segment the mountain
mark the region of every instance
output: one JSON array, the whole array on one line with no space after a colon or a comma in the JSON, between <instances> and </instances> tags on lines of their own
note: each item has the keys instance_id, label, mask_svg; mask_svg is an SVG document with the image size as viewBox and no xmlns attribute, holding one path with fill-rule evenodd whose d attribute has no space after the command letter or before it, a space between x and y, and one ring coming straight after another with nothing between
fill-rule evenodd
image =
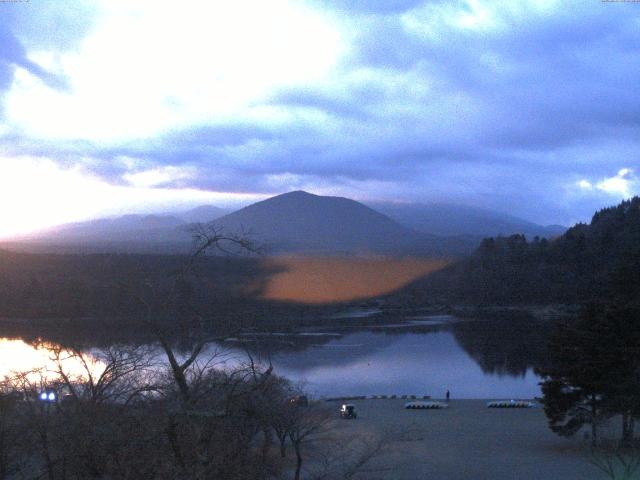
<instances>
[{"instance_id":1,"label":"mountain","mask_svg":"<svg viewBox=\"0 0 640 480\"><path fill-rule=\"evenodd\" d=\"M185 222L173 215L149 215L130 214L119 217L104 218L61 225L3 242L0 246L11 250L38 253L86 254L101 253L179 254L188 252L192 244L191 235Z\"/></svg>"},{"instance_id":2,"label":"mountain","mask_svg":"<svg viewBox=\"0 0 640 480\"><path fill-rule=\"evenodd\" d=\"M421 232L442 236L468 235L482 237L514 234L519 233L531 238L536 236L548 238L557 236L565 232L566 228L558 225L542 226L514 216L491 210L468 206L442 203L427 204L411 203L402 204L381 202L369 205L377 210L405 226Z\"/></svg>"},{"instance_id":3,"label":"mountain","mask_svg":"<svg viewBox=\"0 0 640 480\"><path fill-rule=\"evenodd\" d=\"M172 214L174 215L186 223L209 223L229 213L229 211L212 205L203 205L186 211L176 213Z\"/></svg>"},{"instance_id":4,"label":"mountain","mask_svg":"<svg viewBox=\"0 0 640 480\"><path fill-rule=\"evenodd\" d=\"M101 218L88 221L65 224L24 236L17 243L11 242L11 247L29 251L69 253L123 252L132 253L188 253L191 247L191 235L188 228L195 223L210 223L228 212L212 205L204 205L186 211L157 214L129 214L117 217Z\"/></svg>"},{"instance_id":5,"label":"mountain","mask_svg":"<svg viewBox=\"0 0 640 480\"><path fill-rule=\"evenodd\" d=\"M215 223L226 232L245 232L258 241L266 244L267 248L275 252L379 253L404 251L417 246L429 237L402 226L386 216L356 201L340 197L319 196L302 191L293 191L258 202L218 219Z\"/></svg>"},{"instance_id":6,"label":"mountain","mask_svg":"<svg viewBox=\"0 0 640 480\"><path fill-rule=\"evenodd\" d=\"M66 224L48 229L29 236L31 239L44 240L49 239L53 241L65 243L78 241L85 242L116 242L136 240L155 241L172 238L176 234L176 230L186 223L175 216L161 215L147 215L129 214L123 216L111 218L103 218L89 221Z\"/></svg>"}]
</instances>

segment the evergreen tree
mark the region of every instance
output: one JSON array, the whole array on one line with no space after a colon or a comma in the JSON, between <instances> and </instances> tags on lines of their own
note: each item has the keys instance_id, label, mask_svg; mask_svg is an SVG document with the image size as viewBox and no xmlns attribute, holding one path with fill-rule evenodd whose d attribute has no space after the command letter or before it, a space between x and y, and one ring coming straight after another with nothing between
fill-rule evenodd
<instances>
[{"instance_id":1,"label":"evergreen tree","mask_svg":"<svg viewBox=\"0 0 640 480\"><path fill-rule=\"evenodd\" d=\"M541 385L544 396L543 403L550 427L556 433L567 436L572 435L585 425L590 424L593 444L597 443L597 425L600 420L618 415L622 417L622 443L629 443L633 438L634 419L640 415L640 311L630 307L611 307L593 306L586 309L577 320L563 325L553 336L549 344L548 365L537 370L544 380Z\"/></svg>"}]
</instances>

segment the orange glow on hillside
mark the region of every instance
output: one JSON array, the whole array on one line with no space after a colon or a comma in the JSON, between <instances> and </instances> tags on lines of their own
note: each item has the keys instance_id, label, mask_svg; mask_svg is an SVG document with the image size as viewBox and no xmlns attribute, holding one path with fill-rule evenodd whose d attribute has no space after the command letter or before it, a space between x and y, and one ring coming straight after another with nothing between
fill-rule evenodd
<instances>
[{"instance_id":1,"label":"orange glow on hillside","mask_svg":"<svg viewBox=\"0 0 640 480\"><path fill-rule=\"evenodd\" d=\"M384 258L344 258L286 257L267 260L270 266L280 270L269 279L263 295L265 299L315 304L342 302L370 298L390 293L427 274L443 268L448 262L444 260L438 260L407 258L402 259Z\"/></svg>"}]
</instances>

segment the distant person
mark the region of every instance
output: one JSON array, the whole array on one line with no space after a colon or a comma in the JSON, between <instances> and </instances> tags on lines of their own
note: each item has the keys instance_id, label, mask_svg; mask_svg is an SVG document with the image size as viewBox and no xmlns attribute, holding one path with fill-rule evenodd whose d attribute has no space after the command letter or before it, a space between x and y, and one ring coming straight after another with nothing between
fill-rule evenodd
<instances>
[{"instance_id":1,"label":"distant person","mask_svg":"<svg viewBox=\"0 0 640 480\"><path fill-rule=\"evenodd\" d=\"M446 392L446 396L445 394L446 400L448 403L450 399L450 392L447 388Z\"/></svg>"}]
</instances>

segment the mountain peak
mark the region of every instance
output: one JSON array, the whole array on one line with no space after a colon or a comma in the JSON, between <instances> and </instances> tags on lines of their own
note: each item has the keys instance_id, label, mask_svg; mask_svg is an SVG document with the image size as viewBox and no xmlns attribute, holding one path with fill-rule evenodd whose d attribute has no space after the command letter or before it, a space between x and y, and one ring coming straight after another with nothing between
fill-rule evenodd
<instances>
[{"instance_id":1,"label":"mountain peak","mask_svg":"<svg viewBox=\"0 0 640 480\"><path fill-rule=\"evenodd\" d=\"M277 197L273 197L271 198L284 197L318 197L320 196L305 191L303 190L297 190L293 191L287 192L286 193L275 196Z\"/></svg>"}]
</instances>

